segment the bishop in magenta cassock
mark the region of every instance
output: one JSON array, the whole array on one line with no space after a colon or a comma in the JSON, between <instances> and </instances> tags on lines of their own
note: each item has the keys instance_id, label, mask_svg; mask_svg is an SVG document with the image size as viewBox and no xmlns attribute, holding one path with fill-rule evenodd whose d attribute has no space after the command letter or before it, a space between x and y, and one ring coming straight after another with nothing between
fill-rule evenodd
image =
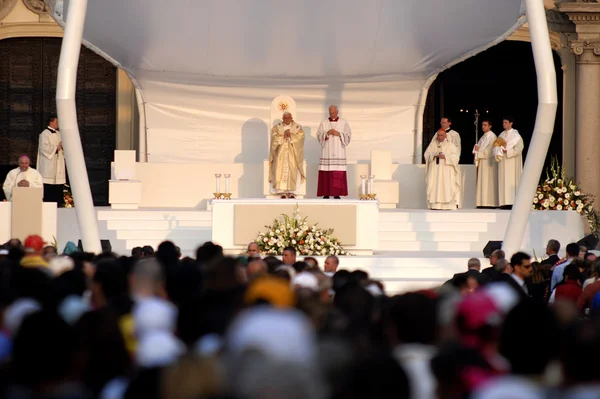
<instances>
[{"instance_id":1,"label":"bishop in magenta cassock","mask_svg":"<svg viewBox=\"0 0 600 399\"><path fill-rule=\"evenodd\" d=\"M346 171L346 148L349 144L351 139L351 130L347 121L338 117L338 107L334 105L329 107L329 118L323 121L320 125L317 132L317 138L322 147L322 151L319 166L318 183L317 196L321 196L326 199L332 196L337 199L348 194L348 189Z\"/></svg>"}]
</instances>

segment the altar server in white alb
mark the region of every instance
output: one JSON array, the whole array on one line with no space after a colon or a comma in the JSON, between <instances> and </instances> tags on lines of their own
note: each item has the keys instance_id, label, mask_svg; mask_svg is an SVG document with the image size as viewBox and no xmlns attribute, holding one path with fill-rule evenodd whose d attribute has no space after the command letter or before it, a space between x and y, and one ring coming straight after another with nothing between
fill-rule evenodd
<instances>
[{"instance_id":1,"label":"altar server in white alb","mask_svg":"<svg viewBox=\"0 0 600 399\"><path fill-rule=\"evenodd\" d=\"M448 117L445 116L441 118L440 123L441 128L445 130L447 134L447 140L454 144L457 150L459 158L461 154L461 139L460 134L451 128L452 120ZM433 138L431 142L434 143L437 141L437 132Z\"/></svg>"},{"instance_id":2,"label":"altar server in white alb","mask_svg":"<svg viewBox=\"0 0 600 399\"><path fill-rule=\"evenodd\" d=\"M22 187L43 188L43 182L41 174L36 170L30 167L30 159L27 155L23 155L18 159L19 167L10 171L7 175L3 185L3 190L8 201L11 201L14 187Z\"/></svg>"},{"instance_id":3,"label":"altar server in white alb","mask_svg":"<svg viewBox=\"0 0 600 399\"><path fill-rule=\"evenodd\" d=\"M512 128L514 121L513 117L505 117L503 120L503 126L504 130L500 135L496 141L494 151L495 160L498 162L498 182L499 204L501 208L511 209L514 201L523 170L522 153L524 149L524 142L518 131Z\"/></svg>"},{"instance_id":4,"label":"altar server in white alb","mask_svg":"<svg viewBox=\"0 0 600 399\"><path fill-rule=\"evenodd\" d=\"M63 204L63 186L66 182L66 178L65 161L61 135L58 129L58 120L56 116L51 116L48 121L48 127L39 135L39 142L37 162L37 168L43 178L44 186L44 202L56 202L59 206Z\"/></svg>"},{"instance_id":5,"label":"altar server in white alb","mask_svg":"<svg viewBox=\"0 0 600 399\"><path fill-rule=\"evenodd\" d=\"M429 145L425 153L426 167L427 199L429 208L436 210L457 210L457 200L460 190L460 182L458 178L459 174L458 170L459 154L455 145L447 139L447 133L442 127L437 133L437 139Z\"/></svg>"},{"instance_id":6,"label":"altar server in white alb","mask_svg":"<svg viewBox=\"0 0 600 399\"><path fill-rule=\"evenodd\" d=\"M329 118L320 123L317 133L317 138L322 147L322 151L319 166L318 183L317 196L322 196L325 200L332 196L336 199L348 195L348 189L346 171L346 148L349 144L351 139L351 130L347 120L338 117L338 107L332 104L329 108Z\"/></svg>"},{"instance_id":7,"label":"altar server in white alb","mask_svg":"<svg viewBox=\"0 0 600 399\"><path fill-rule=\"evenodd\" d=\"M473 151L477 173L476 194L476 206L479 208L494 208L498 207L498 192L497 165L494 159L493 148L494 150L494 143L498 138L493 132L491 123L489 119L483 119L482 124L482 129L484 133L478 142L474 147Z\"/></svg>"}]
</instances>

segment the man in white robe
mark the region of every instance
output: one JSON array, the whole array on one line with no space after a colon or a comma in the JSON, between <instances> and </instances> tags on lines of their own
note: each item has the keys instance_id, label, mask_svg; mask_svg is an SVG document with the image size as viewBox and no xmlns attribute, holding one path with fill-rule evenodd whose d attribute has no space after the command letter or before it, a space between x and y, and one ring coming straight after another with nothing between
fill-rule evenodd
<instances>
[{"instance_id":1,"label":"man in white robe","mask_svg":"<svg viewBox=\"0 0 600 399\"><path fill-rule=\"evenodd\" d=\"M44 202L55 202L60 206L64 203L63 194L63 187L66 182L66 178L65 161L61 135L58 129L58 120L55 116L51 116L48 121L48 126L39 136L38 156L36 166L43 178L44 186Z\"/></svg>"},{"instance_id":2,"label":"man in white robe","mask_svg":"<svg viewBox=\"0 0 600 399\"><path fill-rule=\"evenodd\" d=\"M426 168L427 198L429 208L435 210L457 210L457 200L460 190L460 182L458 179L458 170L459 154L455 145L447 139L447 133L442 127L437 133L437 139L429 145L425 153Z\"/></svg>"},{"instance_id":3,"label":"man in white robe","mask_svg":"<svg viewBox=\"0 0 600 399\"><path fill-rule=\"evenodd\" d=\"M453 121L448 117L445 116L441 118L440 124L441 128L445 130L447 134L447 140L454 144L458 152L459 159L461 154L461 138L458 132L454 131L451 127ZM437 140L437 132L432 139L432 144Z\"/></svg>"},{"instance_id":4,"label":"man in white robe","mask_svg":"<svg viewBox=\"0 0 600 399\"><path fill-rule=\"evenodd\" d=\"M476 206L479 208L495 208L499 206L498 201L498 193L497 166L493 155L494 143L498 137L491 131L492 126L490 120L483 118L482 125L482 129L484 133L478 142L474 147L473 151L477 172L476 195Z\"/></svg>"},{"instance_id":5,"label":"man in white robe","mask_svg":"<svg viewBox=\"0 0 600 399\"><path fill-rule=\"evenodd\" d=\"M504 139L505 145L494 147L494 154L495 158L498 163L498 184L499 204L502 209L511 209L516 195L517 190L523 170L522 153L524 149L524 142L518 131L512 128L514 121L513 117L506 117L503 121L503 126L504 130L497 140Z\"/></svg>"},{"instance_id":6,"label":"man in white robe","mask_svg":"<svg viewBox=\"0 0 600 399\"><path fill-rule=\"evenodd\" d=\"M16 187L22 187L43 188L43 180L41 174L36 170L30 167L30 158L26 155L22 155L19 159L19 167L10 171L7 175L3 185L3 189L7 201L11 201L13 189Z\"/></svg>"},{"instance_id":7,"label":"man in white robe","mask_svg":"<svg viewBox=\"0 0 600 399\"><path fill-rule=\"evenodd\" d=\"M335 200L348 195L348 189L346 171L346 148L349 144L351 139L351 130L347 120L338 117L338 107L332 104L329 108L329 118L320 123L317 133L317 138L322 147L321 156L319 166L318 183L317 196L322 196L325 200L333 196Z\"/></svg>"},{"instance_id":8,"label":"man in white robe","mask_svg":"<svg viewBox=\"0 0 600 399\"><path fill-rule=\"evenodd\" d=\"M271 135L271 144L269 160L270 164L269 179L272 188L276 193L281 194L281 199L290 198L295 198L295 194L300 184L305 181L305 177L303 168L304 162L304 147L305 135L302 126L293 121L292 113L286 111L281 118L284 120L272 128Z\"/></svg>"}]
</instances>

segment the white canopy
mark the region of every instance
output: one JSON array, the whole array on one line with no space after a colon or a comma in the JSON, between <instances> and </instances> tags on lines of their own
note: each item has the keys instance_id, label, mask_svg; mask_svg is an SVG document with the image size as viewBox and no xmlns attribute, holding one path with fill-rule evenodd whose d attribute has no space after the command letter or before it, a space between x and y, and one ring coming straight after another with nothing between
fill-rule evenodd
<instances>
[{"instance_id":1,"label":"white canopy","mask_svg":"<svg viewBox=\"0 0 600 399\"><path fill-rule=\"evenodd\" d=\"M415 149L415 118L419 94L426 80L444 67L497 41L517 26L522 13L521 0L298 0L89 0L84 38L89 45L127 71L135 81L145 101L149 160L153 162L259 162L266 158L266 137L271 120L271 101L279 95L292 96L297 106L295 119L315 135L319 121L325 117L328 103L339 103L342 117L348 119L353 130L354 142L349 148L350 160L367 160L371 149L390 149L396 162L411 163ZM59 19L67 14L69 0L55 0L55 17ZM307 142L307 162L315 162L319 155Z\"/></svg>"}]
</instances>

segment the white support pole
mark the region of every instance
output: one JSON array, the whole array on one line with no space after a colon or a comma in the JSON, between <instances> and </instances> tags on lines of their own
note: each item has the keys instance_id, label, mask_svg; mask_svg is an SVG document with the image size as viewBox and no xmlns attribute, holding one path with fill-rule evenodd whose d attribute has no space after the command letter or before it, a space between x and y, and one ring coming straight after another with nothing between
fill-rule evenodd
<instances>
[{"instance_id":1,"label":"white support pole","mask_svg":"<svg viewBox=\"0 0 600 399\"><path fill-rule=\"evenodd\" d=\"M78 126L75 100L77 72L88 0L71 0L69 4L67 20L61 50L58 73L56 98L58 115L60 124L67 169L68 170L83 247L86 252L101 253L101 245L97 221L90 188L80 136Z\"/></svg>"},{"instance_id":2,"label":"white support pole","mask_svg":"<svg viewBox=\"0 0 600 399\"><path fill-rule=\"evenodd\" d=\"M520 249L527 225L534 197L552 136L557 108L557 97L556 76L543 0L525 0L526 10L537 76L538 96L539 101L535 126L523 172L519 185L503 243L503 249L509 257Z\"/></svg>"},{"instance_id":3,"label":"white support pole","mask_svg":"<svg viewBox=\"0 0 600 399\"><path fill-rule=\"evenodd\" d=\"M145 103L143 100L142 94L140 90L136 88L135 92L138 109L139 122L138 137L138 162L143 163L148 162L147 139L147 130L145 108Z\"/></svg>"}]
</instances>

